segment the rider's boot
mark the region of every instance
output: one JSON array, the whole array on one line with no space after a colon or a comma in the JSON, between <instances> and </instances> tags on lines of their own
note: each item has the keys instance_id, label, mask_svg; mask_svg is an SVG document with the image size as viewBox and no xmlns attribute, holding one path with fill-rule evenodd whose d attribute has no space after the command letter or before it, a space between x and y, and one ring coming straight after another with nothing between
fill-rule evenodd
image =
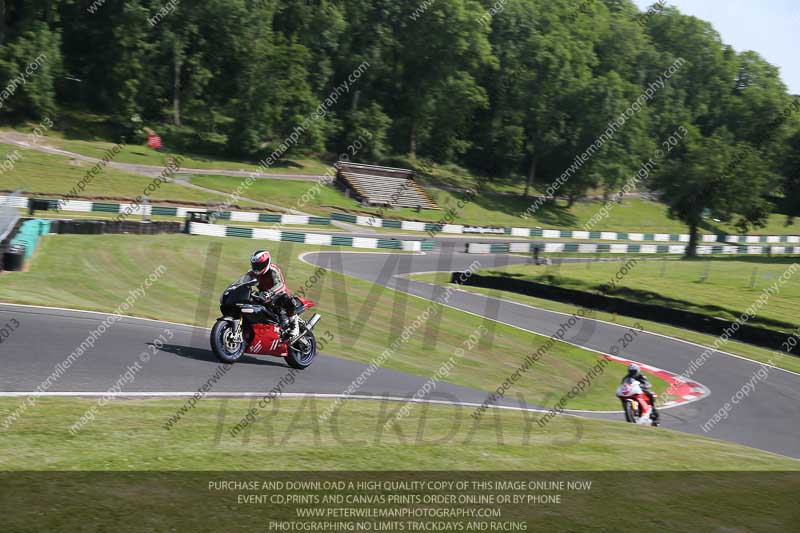
<instances>
[{"instance_id":1,"label":"rider's boot","mask_svg":"<svg viewBox=\"0 0 800 533\"><path fill-rule=\"evenodd\" d=\"M656 421L658 421L660 417L659 411L657 410L655 398L651 392L647 391L646 393L650 402L651 406L651 410L650 419Z\"/></svg>"},{"instance_id":2,"label":"rider's boot","mask_svg":"<svg viewBox=\"0 0 800 533\"><path fill-rule=\"evenodd\" d=\"M292 324L290 319L284 310L280 310L279 315L280 321L281 337L284 341L292 338Z\"/></svg>"},{"instance_id":3,"label":"rider's boot","mask_svg":"<svg viewBox=\"0 0 800 533\"><path fill-rule=\"evenodd\" d=\"M299 319L297 315L293 315L290 320L292 325L291 326L291 337L294 338L299 337L300 333Z\"/></svg>"}]
</instances>

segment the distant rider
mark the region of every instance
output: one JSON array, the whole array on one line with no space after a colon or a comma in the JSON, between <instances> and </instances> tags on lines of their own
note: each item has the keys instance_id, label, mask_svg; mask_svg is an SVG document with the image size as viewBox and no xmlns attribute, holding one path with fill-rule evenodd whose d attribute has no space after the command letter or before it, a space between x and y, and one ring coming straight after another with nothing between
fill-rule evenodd
<instances>
[{"instance_id":1,"label":"distant rider","mask_svg":"<svg viewBox=\"0 0 800 533\"><path fill-rule=\"evenodd\" d=\"M281 336L286 340L299 335L299 322L295 310L294 299L286 286L282 272L278 266L271 261L270 253L265 250L257 250L252 254L250 262L251 266L250 274L258 280L258 291L257 298L261 299L275 314L279 321L281 329Z\"/></svg>"},{"instance_id":2,"label":"distant rider","mask_svg":"<svg viewBox=\"0 0 800 533\"><path fill-rule=\"evenodd\" d=\"M652 386L648 379L642 374L639 365L633 363L628 366L628 373L621 379L622 384L628 378L638 381L643 392L648 398L652 407L651 419L658 420L660 415L656 407L655 397L651 390Z\"/></svg>"}]
</instances>

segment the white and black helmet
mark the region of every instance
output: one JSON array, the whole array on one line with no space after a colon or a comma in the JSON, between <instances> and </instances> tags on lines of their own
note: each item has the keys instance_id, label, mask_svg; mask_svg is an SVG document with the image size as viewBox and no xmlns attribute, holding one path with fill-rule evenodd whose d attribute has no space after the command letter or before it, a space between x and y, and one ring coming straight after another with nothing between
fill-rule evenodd
<instances>
[{"instance_id":1,"label":"white and black helmet","mask_svg":"<svg viewBox=\"0 0 800 533\"><path fill-rule=\"evenodd\" d=\"M250 262L251 264L251 273L258 275L262 275L267 272L271 264L271 260L270 253L265 250L257 250L252 254Z\"/></svg>"}]
</instances>

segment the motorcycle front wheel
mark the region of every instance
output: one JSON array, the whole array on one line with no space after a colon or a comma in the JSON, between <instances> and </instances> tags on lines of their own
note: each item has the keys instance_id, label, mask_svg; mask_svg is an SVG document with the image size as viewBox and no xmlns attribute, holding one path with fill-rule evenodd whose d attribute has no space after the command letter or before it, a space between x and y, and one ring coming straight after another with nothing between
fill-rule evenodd
<instances>
[{"instance_id":1,"label":"motorcycle front wheel","mask_svg":"<svg viewBox=\"0 0 800 533\"><path fill-rule=\"evenodd\" d=\"M218 360L223 363L232 364L241 358L245 350L245 342L236 342L234 339L234 328L231 322L223 320L218 320L214 325L211 331L210 342L212 350Z\"/></svg>"},{"instance_id":2,"label":"motorcycle front wheel","mask_svg":"<svg viewBox=\"0 0 800 533\"><path fill-rule=\"evenodd\" d=\"M295 369L305 369L312 363L317 354L317 348L315 336L312 331L306 331L305 335L288 347L286 359L288 365Z\"/></svg>"},{"instance_id":3,"label":"motorcycle front wheel","mask_svg":"<svg viewBox=\"0 0 800 533\"><path fill-rule=\"evenodd\" d=\"M625 413L625 417L627 422L634 423L636 422L636 414L633 405L633 401L627 400L623 402Z\"/></svg>"}]
</instances>

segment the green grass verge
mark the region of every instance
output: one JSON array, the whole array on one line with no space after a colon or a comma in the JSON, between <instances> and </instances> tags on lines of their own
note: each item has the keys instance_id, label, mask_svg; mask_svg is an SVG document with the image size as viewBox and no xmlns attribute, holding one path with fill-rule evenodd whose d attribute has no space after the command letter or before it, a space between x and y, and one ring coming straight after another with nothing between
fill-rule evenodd
<instances>
[{"instance_id":1,"label":"green grass verge","mask_svg":"<svg viewBox=\"0 0 800 533\"><path fill-rule=\"evenodd\" d=\"M0 158L4 158L9 153L16 149L20 156L13 169L2 174L0 189L12 189L22 188L25 194L38 193L47 193L51 195L66 195L82 180L86 181L85 189L76 194L83 196L137 198L153 182L152 178L107 167L89 179L84 179L94 164L87 162L27 149L17 148L4 144L0 144ZM207 202L220 203L226 201L227 195L212 193L172 183L162 183L160 187L149 195L153 201L168 200L176 200L207 203Z\"/></svg>"},{"instance_id":2,"label":"green grass verge","mask_svg":"<svg viewBox=\"0 0 800 533\"><path fill-rule=\"evenodd\" d=\"M361 210L359 203L351 198L346 198L342 192L332 186L319 185L315 182L307 181L270 179L257 179L246 191L247 197L256 200L289 207L294 207L300 211L322 216L327 216L331 211L342 210ZM237 189L242 182L242 178L227 176L193 175L189 178L191 183L210 189L230 193ZM304 195L308 202L300 202Z\"/></svg>"},{"instance_id":3,"label":"green grass verge","mask_svg":"<svg viewBox=\"0 0 800 533\"><path fill-rule=\"evenodd\" d=\"M33 216L40 218L55 220L56 219L83 220L113 220L119 217L119 213L99 212L78 212L64 211L58 212L54 211L36 211ZM185 222L184 218L168 216L154 215L149 217L149 220L154 221ZM142 220L141 215L131 215L127 220L138 222ZM27 209L19 209L20 216L26 217L30 216Z\"/></svg>"},{"instance_id":4,"label":"green grass verge","mask_svg":"<svg viewBox=\"0 0 800 533\"><path fill-rule=\"evenodd\" d=\"M630 267L618 285L608 291L609 295L637 302L663 306L731 320L735 320L761 296L765 290L782 280L778 289L758 311L756 316L749 320L749 324L779 330L790 331L800 325L796 311L800 302L800 274L789 269L796 268L797 257L717 257L708 259L683 261L640 261ZM483 275L506 276L585 291L597 291L614 277L621 267L617 262L559 263L545 267L532 264L516 265L482 271Z\"/></svg>"},{"instance_id":5,"label":"green grass verge","mask_svg":"<svg viewBox=\"0 0 800 533\"><path fill-rule=\"evenodd\" d=\"M72 437L67 428L98 400L45 398L4 434L4 452L0 457L0 470L403 470L630 470L631 457L636 457L637 470L800 470L799 461L735 444L658 428L643 428L620 422L557 417L542 429L536 424L539 414L493 410L477 422L469 416L468 408L417 405L395 430L383 430L384 423L402 407L401 403L352 401L341 403L338 417L321 424L316 415L325 411L331 400L313 399L283 399L273 403L249 430L233 438L226 432L253 406L250 400L205 398L169 432L162 426L186 400L114 400L97 411L97 419ZM0 398L0 419L13 410L21 399ZM285 453L266 453L281 449Z\"/></svg>"},{"instance_id":6,"label":"green grass verge","mask_svg":"<svg viewBox=\"0 0 800 533\"><path fill-rule=\"evenodd\" d=\"M142 236L128 235L64 235L44 237L29 266L29 272L0 275L0 301L104 311L111 311L160 264L167 268L157 285L138 301L132 312L138 316L194 324L199 306L208 306L208 319L201 325L210 325L217 315L218 296L227 285L247 269L247 259L257 247L268 247L287 277L288 286L295 291L316 277L319 281L309 288L306 296L319 303L319 312L323 315L322 330L331 330L335 339L325 347L325 352L367 363L380 354L428 309L430 302L333 272L323 274L297 258L300 253L310 251L332 251L336 249L231 238L225 239L177 235ZM483 335L477 345L458 360L446 381L491 392L518 369L524 358L544 344L545 338L499 323L492 334ZM432 376L481 325L492 326L482 318L445 307L439 314L425 322L384 362L386 367L422 376ZM521 395L534 404L546 401L553 393L558 399L582 379L597 362L597 354L559 342L515 384L508 395ZM613 393L623 367L610 366L585 391L566 406L573 409L618 409L618 403ZM208 254L217 246L221 247L214 287L205 291L202 280ZM653 380L657 392L667 388L663 380ZM389 269L393 255L386 254Z\"/></svg>"},{"instance_id":7,"label":"green grass verge","mask_svg":"<svg viewBox=\"0 0 800 533\"><path fill-rule=\"evenodd\" d=\"M634 328L637 323L646 331L664 335L695 343L699 345L709 347L713 345L717 337L655 322L618 315L597 310L590 310L586 315L596 319ZM721 350L763 363L768 363L787 370L800 373L800 357L770 350L741 342L730 341L720 347ZM501 291L479 287L467 286L458 286L460 290L506 299L539 308L570 314L574 314L579 307L572 304L558 302L507 291ZM427 274L411 275L412 280L440 285L449 285L450 275L446 273L433 273Z\"/></svg>"}]
</instances>

